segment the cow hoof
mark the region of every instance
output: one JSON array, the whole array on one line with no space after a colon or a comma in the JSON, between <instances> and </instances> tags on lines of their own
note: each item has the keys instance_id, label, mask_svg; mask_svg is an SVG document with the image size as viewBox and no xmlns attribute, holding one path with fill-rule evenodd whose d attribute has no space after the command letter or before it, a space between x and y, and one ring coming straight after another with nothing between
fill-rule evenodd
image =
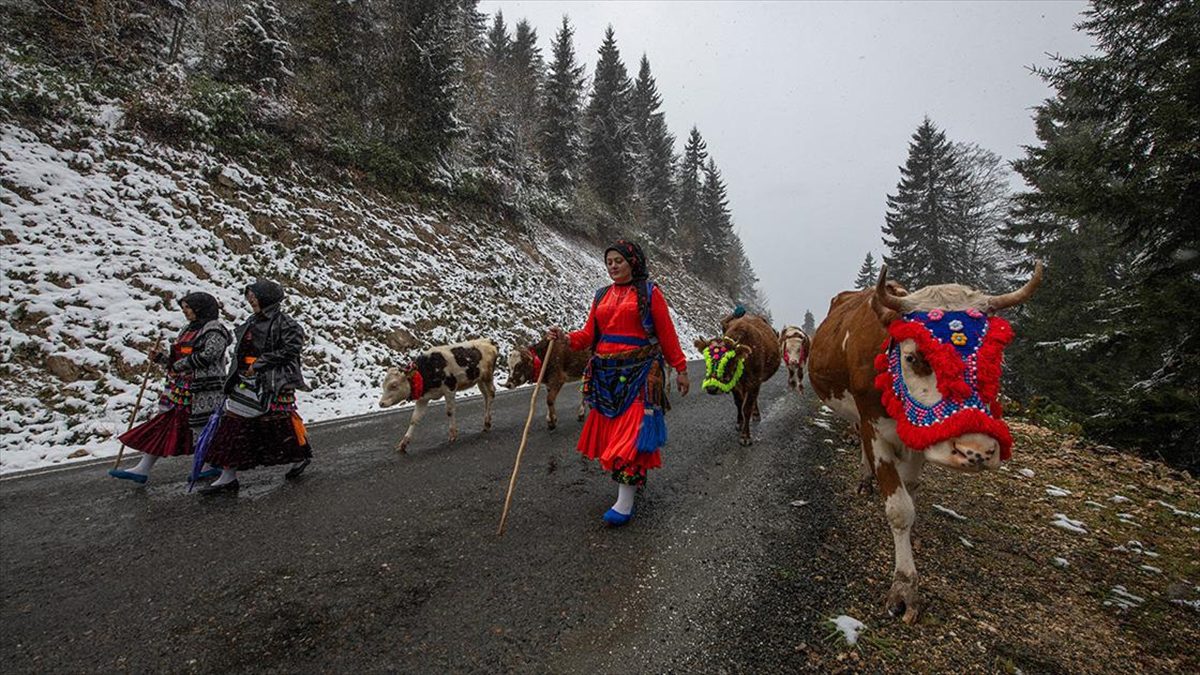
<instances>
[{"instance_id":1,"label":"cow hoof","mask_svg":"<svg viewBox=\"0 0 1200 675\"><path fill-rule=\"evenodd\" d=\"M456 432L451 432L448 437L449 442L453 443L457 441L458 437L458 433L455 431Z\"/></svg>"},{"instance_id":2,"label":"cow hoof","mask_svg":"<svg viewBox=\"0 0 1200 675\"><path fill-rule=\"evenodd\" d=\"M739 444L744 447L748 447L748 446L752 445L752 438L748 437L741 437L739 440Z\"/></svg>"},{"instance_id":3,"label":"cow hoof","mask_svg":"<svg viewBox=\"0 0 1200 675\"><path fill-rule=\"evenodd\" d=\"M406 454L406 451L409 444L408 441L401 441L396 447L396 451L400 454Z\"/></svg>"},{"instance_id":4,"label":"cow hoof","mask_svg":"<svg viewBox=\"0 0 1200 675\"><path fill-rule=\"evenodd\" d=\"M890 615L897 618L901 618L904 623L912 625L919 620L922 607L917 583L906 579L896 578L886 598L886 606Z\"/></svg>"},{"instance_id":5,"label":"cow hoof","mask_svg":"<svg viewBox=\"0 0 1200 675\"><path fill-rule=\"evenodd\" d=\"M865 494L870 495L874 493L874 482L872 478L861 478L858 484L857 494L861 495Z\"/></svg>"},{"instance_id":6,"label":"cow hoof","mask_svg":"<svg viewBox=\"0 0 1200 675\"><path fill-rule=\"evenodd\" d=\"M556 427L556 421L547 421L547 429L550 430L554 430Z\"/></svg>"}]
</instances>

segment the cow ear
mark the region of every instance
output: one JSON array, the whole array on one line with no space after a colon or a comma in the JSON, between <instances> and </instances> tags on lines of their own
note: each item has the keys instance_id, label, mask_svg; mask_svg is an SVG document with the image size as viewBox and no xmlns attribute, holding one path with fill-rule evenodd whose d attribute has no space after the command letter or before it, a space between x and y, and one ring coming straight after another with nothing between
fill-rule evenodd
<instances>
[{"instance_id":1,"label":"cow ear","mask_svg":"<svg viewBox=\"0 0 1200 675\"><path fill-rule=\"evenodd\" d=\"M698 338L694 342L694 346L698 351L703 352L708 346L708 341Z\"/></svg>"},{"instance_id":2,"label":"cow ear","mask_svg":"<svg viewBox=\"0 0 1200 675\"><path fill-rule=\"evenodd\" d=\"M736 353L738 357L743 359L749 356L754 350L749 346L740 344L736 347Z\"/></svg>"}]
</instances>

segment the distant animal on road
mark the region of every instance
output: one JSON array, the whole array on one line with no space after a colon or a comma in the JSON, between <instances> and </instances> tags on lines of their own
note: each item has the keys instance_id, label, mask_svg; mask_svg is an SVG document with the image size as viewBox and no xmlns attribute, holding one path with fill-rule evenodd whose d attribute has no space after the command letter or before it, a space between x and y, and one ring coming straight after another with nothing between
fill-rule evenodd
<instances>
[{"instance_id":1,"label":"distant animal on road","mask_svg":"<svg viewBox=\"0 0 1200 675\"><path fill-rule=\"evenodd\" d=\"M693 345L705 356L706 370L702 388L711 395L731 393L737 409L737 419L740 445L747 446L752 443L750 428L751 417L758 419L758 394L761 387L780 367L780 355L776 331L763 317L755 314L746 314L722 320L723 335L712 339L698 338Z\"/></svg>"},{"instance_id":2,"label":"distant animal on road","mask_svg":"<svg viewBox=\"0 0 1200 675\"><path fill-rule=\"evenodd\" d=\"M432 348L421 354L411 363L401 368L389 368L383 382L383 392L378 405L386 408L405 401L415 401L416 405L406 432L396 448L403 454L412 440L415 428L422 418L430 401L444 397L449 424L449 441L457 440L458 432L455 416L455 393L477 385L484 398L484 431L490 430L492 422L491 415L495 389L493 381L499 350L495 342L489 339L477 339L465 342Z\"/></svg>"},{"instance_id":3,"label":"distant animal on road","mask_svg":"<svg viewBox=\"0 0 1200 675\"><path fill-rule=\"evenodd\" d=\"M556 429L557 421L555 402L563 386L568 382L580 380L592 353L590 348L577 351L570 350L568 340L561 340L556 343L550 359L545 365L545 374L542 382L546 387L547 420L547 429ZM536 381L549 343L548 339L543 339L534 345L512 350L508 357L509 377L504 387L512 388ZM577 414L578 420L583 421L588 406L581 398Z\"/></svg>"},{"instance_id":4,"label":"distant animal on road","mask_svg":"<svg viewBox=\"0 0 1200 675\"><path fill-rule=\"evenodd\" d=\"M784 327L779 334L779 348L783 363L787 369L789 388L799 393L803 391L803 383L804 367L810 348L810 338L801 328L789 325Z\"/></svg>"}]
</instances>

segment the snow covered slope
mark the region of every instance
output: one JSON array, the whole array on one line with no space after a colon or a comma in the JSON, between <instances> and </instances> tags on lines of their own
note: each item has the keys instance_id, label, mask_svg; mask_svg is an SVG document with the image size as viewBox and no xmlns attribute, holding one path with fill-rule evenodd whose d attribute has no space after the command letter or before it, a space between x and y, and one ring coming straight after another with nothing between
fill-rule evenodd
<instances>
[{"instance_id":1,"label":"snow covered slope","mask_svg":"<svg viewBox=\"0 0 1200 675\"><path fill-rule=\"evenodd\" d=\"M0 360L0 473L117 452L113 434L125 430L150 345L157 335L174 336L184 321L173 298L198 289L218 296L230 328L249 313L239 290L259 276L280 280L290 291L285 305L309 333L305 372L314 390L301 398L301 412L310 422L374 410L384 368L405 361L423 347L480 336L495 338L504 351L532 338L552 322L573 328L582 322L594 289L606 282L599 248L532 223L523 237L462 212L422 210L371 191L294 171L270 176L202 151L185 151L153 143L123 125L122 109L112 101L80 102L75 116L34 126L0 114ZM731 301L701 281L661 263L653 269L673 306L686 351L697 333L712 333ZM152 409L160 386L153 379L142 410Z\"/></svg>"}]
</instances>

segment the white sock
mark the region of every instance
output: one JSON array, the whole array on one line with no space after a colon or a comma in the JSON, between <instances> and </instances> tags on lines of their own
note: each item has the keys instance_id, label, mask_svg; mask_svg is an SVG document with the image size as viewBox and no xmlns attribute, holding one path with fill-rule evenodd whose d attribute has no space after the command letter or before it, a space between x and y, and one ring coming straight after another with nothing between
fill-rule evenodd
<instances>
[{"instance_id":1,"label":"white sock","mask_svg":"<svg viewBox=\"0 0 1200 675\"><path fill-rule=\"evenodd\" d=\"M631 485L622 484L618 484L618 498L612 509L623 515L629 515L633 509L636 492L636 487Z\"/></svg>"},{"instance_id":2,"label":"white sock","mask_svg":"<svg viewBox=\"0 0 1200 675\"><path fill-rule=\"evenodd\" d=\"M223 468L220 476L210 485L214 486L223 485L232 482L237 479L237 470L235 469Z\"/></svg>"},{"instance_id":3,"label":"white sock","mask_svg":"<svg viewBox=\"0 0 1200 675\"><path fill-rule=\"evenodd\" d=\"M158 456L149 454L142 454L140 461L136 466L128 470L131 473L142 475L148 475L153 466L159 458Z\"/></svg>"}]
</instances>

